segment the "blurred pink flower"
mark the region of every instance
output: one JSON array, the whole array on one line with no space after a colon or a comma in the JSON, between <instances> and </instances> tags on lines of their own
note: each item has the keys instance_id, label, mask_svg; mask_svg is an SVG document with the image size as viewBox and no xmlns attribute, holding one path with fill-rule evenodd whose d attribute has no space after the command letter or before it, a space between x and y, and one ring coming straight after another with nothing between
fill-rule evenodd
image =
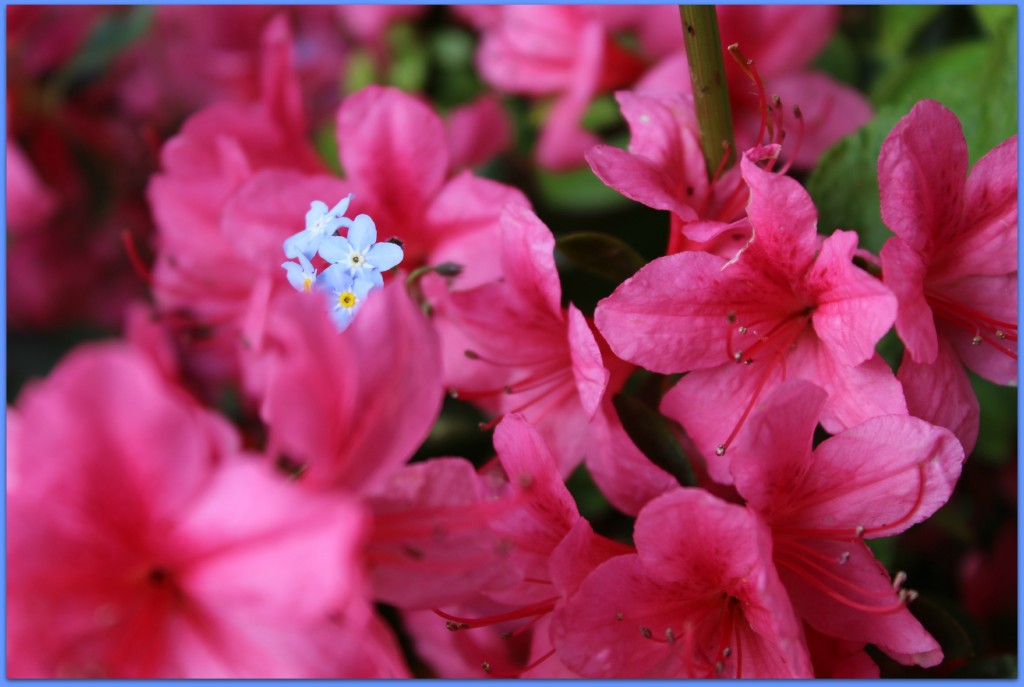
<instances>
[{"instance_id":1,"label":"blurred pink flower","mask_svg":"<svg viewBox=\"0 0 1024 687\"><path fill-rule=\"evenodd\" d=\"M386 665L368 666L364 656L378 651L365 631L372 610L361 600L362 578L354 559L362 538L363 514L345 499L312 496L278 478L238 450L237 438L227 422L198 406L182 390L171 385L144 355L125 345L105 344L77 349L45 380L26 388L17 403L20 431L10 449L18 465L32 465L8 498L8 664L11 677L320 677L365 676L394 671Z\"/></svg>"}]
</instances>

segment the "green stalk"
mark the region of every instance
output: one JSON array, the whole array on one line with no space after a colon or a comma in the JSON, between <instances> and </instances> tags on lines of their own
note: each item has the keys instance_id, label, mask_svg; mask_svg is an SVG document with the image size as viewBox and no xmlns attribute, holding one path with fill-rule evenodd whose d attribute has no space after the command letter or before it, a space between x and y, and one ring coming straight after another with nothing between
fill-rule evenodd
<instances>
[{"instance_id":1,"label":"green stalk","mask_svg":"<svg viewBox=\"0 0 1024 687\"><path fill-rule=\"evenodd\" d=\"M730 167L736 162L736 155L728 88L715 7L711 5L680 5L680 11L684 32L684 40L689 66L694 100L698 121L702 149L706 161L708 176L712 177L727 154L723 169Z\"/></svg>"}]
</instances>

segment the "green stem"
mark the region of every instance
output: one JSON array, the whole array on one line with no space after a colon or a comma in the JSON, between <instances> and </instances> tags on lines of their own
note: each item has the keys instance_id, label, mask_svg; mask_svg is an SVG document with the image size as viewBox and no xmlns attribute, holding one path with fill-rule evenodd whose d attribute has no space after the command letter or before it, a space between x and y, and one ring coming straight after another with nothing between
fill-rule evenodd
<instances>
[{"instance_id":1,"label":"green stem","mask_svg":"<svg viewBox=\"0 0 1024 687\"><path fill-rule=\"evenodd\" d=\"M702 147L705 157L709 179L713 176L727 154L723 169L732 166L736 160L736 155L728 88L715 7L710 5L680 5L680 11L684 32L684 38Z\"/></svg>"}]
</instances>

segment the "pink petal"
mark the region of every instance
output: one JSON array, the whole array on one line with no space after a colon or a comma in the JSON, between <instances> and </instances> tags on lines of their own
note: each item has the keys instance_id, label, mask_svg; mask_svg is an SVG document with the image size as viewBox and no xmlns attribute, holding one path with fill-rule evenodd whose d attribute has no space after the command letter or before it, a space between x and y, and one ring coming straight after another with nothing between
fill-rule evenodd
<instances>
[{"instance_id":1,"label":"pink petal","mask_svg":"<svg viewBox=\"0 0 1024 687\"><path fill-rule=\"evenodd\" d=\"M723 46L738 42L746 55L755 59L759 71L766 77L792 72L805 66L824 48L834 32L839 20L839 8L834 6L789 6L781 5L751 6L735 6L723 5L717 9Z\"/></svg>"},{"instance_id":2,"label":"pink petal","mask_svg":"<svg viewBox=\"0 0 1024 687\"><path fill-rule=\"evenodd\" d=\"M272 169L260 172L250 177L222 207L220 227L227 243L233 246L235 254L247 261L250 270L278 273L283 258L282 245L285 239L302 229L302 219L312 199L320 199L332 204L348 195L351 185L334 177L323 175L312 176L289 170ZM206 281L216 283L217 272L207 276Z\"/></svg>"},{"instance_id":3,"label":"pink petal","mask_svg":"<svg viewBox=\"0 0 1024 687\"><path fill-rule=\"evenodd\" d=\"M964 206L964 187L967 174L968 154L961 126L955 115L936 101L925 100L916 104L908 115L899 121L882 145L878 165L878 177L881 196L881 211L883 220L890 229L912 247L929 256L942 249L956 231Z\"/></svg>"},{"instance_id":4,"label":"pink petal","mask_svg":"<svg viewBox=\"0 0 1024 687\"><path fill-rule=\"evenodd\" d=\"M863 542L843 542L819 540L800 540L824 558L837 561L842 557L846 562L832 566L841 573L843 583L832 582L829 576L815 568L794 568L792 564L779 564L779 573L798 613L810 625L824 634L849 641L870 642L900 662L930 667L942 662L942 651L938 644L905 607L893 612L867 612L841 602L821 588L826 587L847 598L853 596L853 602L880 608L898 605L897 597L888 574Z\"/></svg>"},{"instance_id":5,"label":"pink petal","mask_svg":"<svg viewBox=\"0 0 1024 687\"><path fill-rule=\"evenodd\" d=\"M747 206L747 213L753 227L753 238L749 250L751 255L755 254L776 272L791 278L804 272L810 264L818 247L816 224L818 219L816 210L806 190L792 178L763 170L752 161L749 152L740 159L741 172L750 189L750 199Z\"/></svg>"},{"instance_id":6,"label":"pink petal","mask_svg":"<svg viewBox=\"0 0 1024 687\"><path fill-rule=\"evenodd\" d=\"M962 325L956 326L950 320L938 319L937 326L940 334L949 341L964 365L984 378L999 384L1015 384L1018 377L1017 362L1017 342L1008 338L1002 340L989 332L984 335L989 340L975 346L974 339L978 332ZM933 290L962 306L983 314L989 318L1015 325L1017 321L1017 298L1018 276L1016 271L1009 275L965 277L950 285L934 285Z\"/></svg>"},{"instance_id":7,"label":"pink petal","mask_svg":"<svg viewBox=\"0 0 1024 687\"><path fill-rule=\"evenodd\" d=\"M730 470L735 480L736 488L751 507L760 512L771 513L785 496L811 454L813 436L827 396L823 389L807 382L795 380L781 384L769 393L751 418L749 432L744 440L747 450L738 451L731 461Z\"/></svg>"},{"instance_id":8,"label":"pink petal","mask_svg":"<svg viewBox=\"0 0 1024 687\"><path fill-rule=\"evenodd\" d=\"M959 476L964 456L962 447L949 431L913 417L895 415L872 418L857 426L829 438L815 449L813 459L814 469L794 477L786 520L789 524L803 528L831 530L865 527L865 537L874 538L895 534L928 517L947 501Z\"/></svg>"},{"instance_id":9,"label":"pink petal","mask_svg":"<svg viewBox=\"0 0 1024 687\"><path fill-rule=\"evenodd\" d=\"M367 498L373 517L373 527L365 553L373 580L374 598L402 608L431 608L462 602L483 588L507 586L518 579L507 562L500 554L500 542L488 526L491 515L483 501L483 490L473 466L466 460L454 458L438 458L405 466L394 473ZM418 580L415 585L408 584L411 579Z\"/></svg>"},{"instance_id":10,"label":"pink petal","mask_svg":"<svg viewBox=\"0 0 1024 687\"><path fill-rule=\"evenodd\" d=\"M568 309L569 341L573 365L573 372L582 405L587 414L591 417L595 414L607 387L610 374L604 366L600 350L588 323L583 315L571 302Z\"/></svg>"},{"instance_id":11,"label":"pink petal","mask_svg":"<svg viewBox=\"0 0 1024 687\"><path fill-rule=\"evenodd\" d=\"M454 285L463 291L501 276L500 251L493 250L495 242L500 240L499 220L504 207L510 203L529 207L529 201L518 189L473 175L466 170L450 180L442 187L426 212L425 221L419 220L408 228L422 228L422 239L413 233L402 237L408 244L407 256L416 264L423 262L430 264L452 261L464 267Z\"/></svg>"},{"instance_id":12,"label":"pink petal","mask_svg":"<svg viewBox=\"0 0 1024 687\"><path fill-rule=\"evenodd\" d=\"M510 203L503 208L500 222L503 273L507 284L527 303L537 310L561 318L561 287L554 260L554 237L541 220L527 207Z\"/></svg>"},{"instance_id":13,"label":"pink petal","mask_svg":"<svg viewBox=\"0 0 1024 687\"><path fill-rule=\"evenodd\" d=\"M825 430L834 433L853 426L878 415L906 414L906 406L901 387L887 364L877 353L871 358L857 366L849 366L839 363L817 339L806 335L798 347L788 357L789 378L805 379L825 389L829 395L820 420Z\"/></svg>"},{"instance_id":14,"label":"pink petal","mask_svg":"<svg viewBox=\"0 0 1024 687\"><path fill-rule=\"evenodd\" d=\"M856 267L851 262L858 240L856 232L837 231L822 242L818 256L807 276L808 288L817 291L817 306L813 316L814 330L840 363L855 366L873 356L876 343L891 328L896 316L896 299L882 283Z\"/></svg>"},{"instance_id":15,"label":"pink petal","mask_svg":"<svg viewBox=\"0 0 1024 687\"><path fill-rule=\"evenodd\" d=\"M979 430L979 404L967 374L948 342L943 340L939 342L938 354L933 364L916 363L909 355L905 355L897 375L906 396L908 411L914 416L950 430L956 435L967 456L973 451Z\"/></svg>"},{"instance_id":16,"label":"pink petal","mask_svg":"<svg viewBox=\"0 0 1024 687\"><path fill-rule=\"evenodd\" d=\"M455 109L449 115L446 123L451 169L456 170L465 167L473 167L485 163L512 145L512 134L510 122L499 100L492 94L485 94L468 104Z\"/></svg>"},{"instance_id":17,"label":"pink petal","mask_svg":"<svg viewBox=\"0 0 1024 687\"><path fill-rule=\"evenodd\" d=\"M586 452L587 467L601 492L616 509L634 516L648 502L661 494L678 487L676 479L650 461L634 444L624 430L609 397L603 401L589 428L589 445Z\"/></svg>"},{"instance_id":18,"label":"pink petal","mask_svg":"<svg viewBox=\"0 0 1024 687\"><path fill-rule=\"evenodd\" d=\"M439 117L421 101L394 88L369 86L345 99L337 115L337 134L342 165L348 178L352 181L358 201L372 207L375 220L381 226L412 226L421 221L421 216L441 187L449 166L449 158L444 127Z\"/></svg>"},{"instance_id":19,"label":"pink petal","mask_svg":"<svg viewBox=\"0 0 1024 687\"><path fill-rule=\"evenodd\" d=\"M930 269L930 277L938 282L961 276L972 275L999 275L1017 270L1017 208L1018 204L1016 179L1018 166L1017 137L1013 136L982 157L974 166L967 181L964 205L966 214L960 232L946 245L936 252L935 259Z\"/></svg>"},{"instance_id":20,"label":"pink petal","mask_svg":"<svg viewBox=\"0 0 1024 687\"><path fill-rule=\"evenodd\" d=\"M551 577L556 588L566 598L575 593L591 571L605 561L617 556L635 553L635 548L595 534L586 519L580 518L555 549L552 553L550 561Z\"/></svg>"},{"instance_id":21,"label":"pink petal","mask_svg":"<svg viewBox=\"0 0 1024 687\"><path fill-rule=\"evenodd\" d=\"M750 279L727 279L723 258L701 252L686 252L655 259L617 288L613 294L599 303L595 313L596 326L617 356L656 372L668 374L717 365L729 360L727 346L728 314L751 302L758 305L774 296L772 285L751 274Z\"/></svg>"},{"instance_id":22,"label":"pink petal","mask_svg":"<svg viewBox=\"0 0 1024 687\"><path fill-rule=\"evenodd\" d=\"M302 479L312 487L343 487L352 491L368 488L405 462L421 444L437 416L443 395L438 345L434 331L417 306L409 298L400 282L393 282L371 294L350 328L340 335L332 323L318 294L300 294L290 290L282 291L271 304L268 316L266 351L255 351L249 365L270 364L261 413L268 425L271 447L308 466Z\"/></svg>"},{"instance_id":23,"label":"pink petal","mask_svg":"<svg viewBox=\"0 0 1024 687\"><path fill-rule=\"evenodd\" d=\"M938 342L932 309L925 299L924 290L928 267L923 256L900 238L894 236L885 243L880 254L885 284L891 288L898 300L898 309L895 323L896 329L908 352L914 360L926 364L936 360Z\"/></svg>"}]
</instances>

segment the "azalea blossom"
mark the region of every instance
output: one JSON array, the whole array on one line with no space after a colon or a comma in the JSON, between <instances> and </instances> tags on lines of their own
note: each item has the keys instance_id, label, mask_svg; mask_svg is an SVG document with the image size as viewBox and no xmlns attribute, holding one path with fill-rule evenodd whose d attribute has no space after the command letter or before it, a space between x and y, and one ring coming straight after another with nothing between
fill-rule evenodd
<instances>
[{"instance_id":1,"label":"azalea blossom","mask_svg":"<svg viewBox=\"0 0 1024 687\"><path fill-rule=\"evenodd\" d=\"M583 581L578 591L554 614L553 639L558 656L567 667L586 677L636 678L731 677L789 678L812 677L812 669L798 620L771 561L771 538L765 525L743 507L723 502L700 489L677 489L648 502L637 518L634 531L637 553L614 557L598 566Z\"/></svg>"},{"instance_id":2,"label":"azalea blossom","mask_svg":"<svg viewBox=\"0 0 1024 687\"><path fill-rule=\"evenodd\" d=\"M760 157L778 154L778 146L748 151L739 162L751 196L746 212L754 233L748 245L731 261L705 252L682 252L650 262L598 305L595 317L597 326L617 356L662 374L689 372L663 397L662 412L680 421L707 460L709 473L716 480L730 483L728 449L736 442L742 451L742 432L746 419L762 394L785 379L808 379L828 390L829 396L821 422L828 431L838 431L876 415L905 413L906 408L898 383L873 346L890 327L895 316L895 299L883 284L851 264L858 237L852 232L838 230L821 241L816 232L817 213L806 191L794 179L762 170L756 163Z\"/></svg>"},{"instance_id":3,"label":"azalea blossom","mask_svg":"<svg viewBox=\"0 0 1024 687\"><path fill-rule=\"evenodd\" d=\"M105 344L75 351L45 380L27 388L18 400L20 433L10 449L17 465L32 465L32 479L18 485L8 502L8 671L18 677L366 677L397 672L368 658L378 651L368 625L371 611L361 595L362 574L354 564L366 518L351 500L305 495L239 449L237 436L226 420L202 408L170 382L137 350L122 344Z\"/></svg>"},{"instance_id":4,"label":"azalea blossom","mask_svg":"<svg viewBox=\"0 0 1024 687\"><path fill-rule=\"evenodd\" d=\"M902 577L892 581L863 540L894 535L929 517L949 499L959 476L965 453L949 431L905 415L879 416L839 433L812 448L813 435L826 400L826 392L800 380L779 386L764 402L750 423L750 438L759 450L736 457L731 464L737 490L772 529L774 562L798 614L821 634L848 641L874 644L900 662L931 666L941 662L942 649L905 607L917 594L902 588Z\"/></svg>"},{"instance_id":5,"label":"azalea blossom","mask_svg":"<svg viewBox=\"0 0 1024 687\"><path fill-rule=\"evenodd\" d=\"M907 349L899 372L911 413L954 430L968 452L973 448L978 430L978 406L963 366L998 384L1015 384L1017 379L1017 137L1012 137L980 159L968 175L968 153L961 127L955 115L936 101L920 101L894 128L883 144L878 163L882 218L896 235L887 241L881 252L883 278L900 300L895 326Z\"/></svg>"}]
</instances>

